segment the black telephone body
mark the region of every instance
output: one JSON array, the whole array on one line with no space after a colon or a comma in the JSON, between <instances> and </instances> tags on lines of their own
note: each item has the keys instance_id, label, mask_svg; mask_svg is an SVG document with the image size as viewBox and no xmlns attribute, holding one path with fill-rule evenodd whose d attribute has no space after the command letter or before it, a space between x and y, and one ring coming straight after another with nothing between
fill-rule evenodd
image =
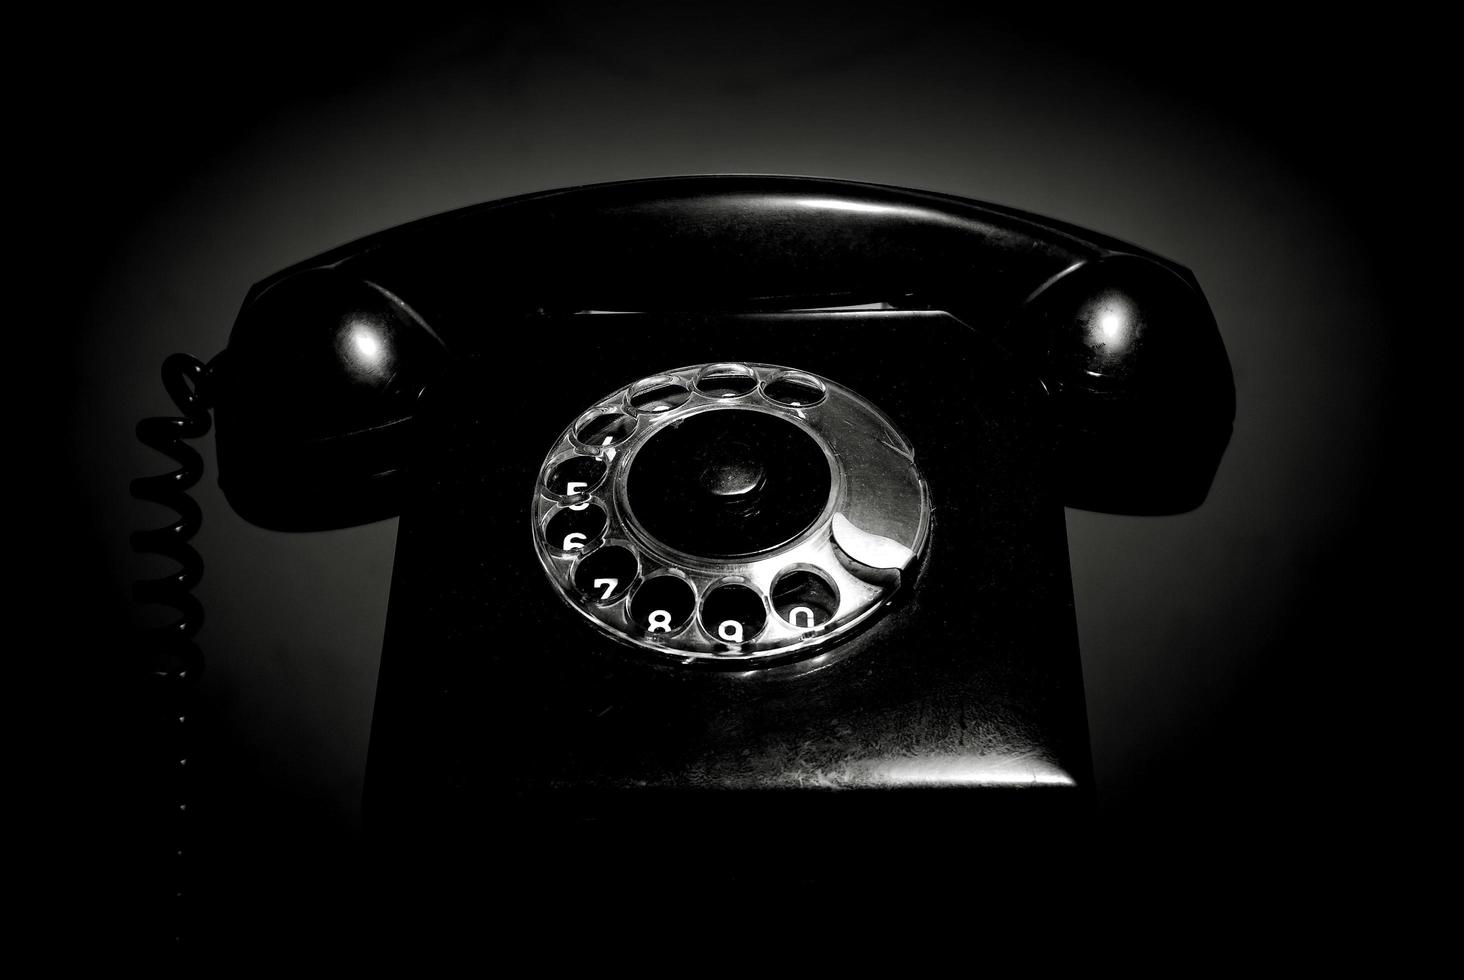
<instances>
[{"instance_id":1,"label":"black telephone body","mask_svg":"<svg viewBox=\"0 0 1464 980\"><path fill-rule=\"evenodd\" d=\"M284 270L253 287L224 352L193 376L216 415L220 485L241 516L270 529L318 530L402 515L367 773L365 823L384 873L438 881L609 867L654 877L747 880L876 866L890 847L936 855L977 834L1058 840L1090 810L1092 776L1062 507L1135 514L1179 513L1203 502L1230 436L1235 396L1228 360L1208 304L1191 272L1131 245L1022 212L935 193L827 179L710 175L633 181L533 194L455 211L371 236Z\"/></svg>"}]
</instances>

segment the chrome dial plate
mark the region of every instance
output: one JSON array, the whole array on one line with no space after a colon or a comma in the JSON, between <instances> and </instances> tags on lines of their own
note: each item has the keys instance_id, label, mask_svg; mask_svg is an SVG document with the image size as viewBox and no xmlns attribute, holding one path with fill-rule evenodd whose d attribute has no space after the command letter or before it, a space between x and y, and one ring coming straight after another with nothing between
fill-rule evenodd
<instances>
[{"instance_id":1,"label":"chrome dial plate","mask_svg":"<svg viewBox=\"0 0 1464 980\"><path fill-rule=\"evenodd\" d=\"M551 584L564 600L596 626L634 648L675 662L748 669L819 656L887 606L924 550L930 523L930 495L908 443L886 416L854 392L810 373L758 362L691 365L644 378L601 399L579 414L554 443L540 469L532 509L535 548Z\"/></svg>"}]
</instances>

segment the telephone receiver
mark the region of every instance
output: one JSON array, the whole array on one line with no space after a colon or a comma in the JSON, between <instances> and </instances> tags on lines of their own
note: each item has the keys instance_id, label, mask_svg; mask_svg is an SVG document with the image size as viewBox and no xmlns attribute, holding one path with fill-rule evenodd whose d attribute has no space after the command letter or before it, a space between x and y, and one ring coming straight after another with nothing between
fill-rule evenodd
<instances>
[{"instance_id":1,"label":"telephone receiver","mask_svg":"<svg viewBox=\"0 0 1464 980\"><path fill-rule=\"evenodd\" d=\"M551 381L564 360L577 356L533 331L533 320L581 310L758 312L881 303L898 310L942 310L984 334L1047 388L1060 437L1062 499L1070 506L1117 513L1154 514L1188 511L1203 500L1228 440L1234 412L1233 381L1214 319L1192 273L1147 252L1061 223L950 196L832 180L765 177L692 177L607 184L529 195L455 211L362 239L276 274L251 289L225 352L209 365L218 423L220 484L239 514L262 526L292 531L347 526L398 513L397 495L419 397L455 360L472 354L517 358L512 369Z\"/></svg>"},{"instance_id":2,"label":"telephone receiver","mask_svg":"<svg viewBox=\"0 0 1464 980\"><path fill-rule=\"evenodd\" d=\"M1047 827L1033 815L1081 813L1092 789L1062 506L1128 514L1178 514L1204 501L1230 436L1235 404L1230 366L1210 308L1190 271L1138 248L1064 223L948 195L839 180L764 176L708 176L629 181L536 193L454 211L363 238L277 273L250 290L226 349L208 364L172 362L170 386L199 435L211 407L218 426L218 481L235 511L258 526L289 531L335 528L403 515L367 776L367 829L398 843L395 866L422 869L423 841L448 841L454 867L497 819L543 837L548 826L613 827L617 846L594 849L579 832L558 837L564 863L663 852L667 829L745 840L749 827L797 826L827 844L857 849L860 829L919 819L918 837L942 819ZM152 596L186 610L174 634L192 634L199 618L177 583ZM893 788L907 795L797 792L827 786ZM973 791L924 795L932 784Z\"/></svg>"}]
</instances>

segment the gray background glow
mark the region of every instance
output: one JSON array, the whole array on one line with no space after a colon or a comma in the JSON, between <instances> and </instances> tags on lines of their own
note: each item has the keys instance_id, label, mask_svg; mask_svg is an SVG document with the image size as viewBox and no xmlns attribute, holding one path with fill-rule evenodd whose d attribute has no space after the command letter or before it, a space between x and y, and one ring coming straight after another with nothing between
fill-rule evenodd
<instances>
[{"instance_id":1,"label":"gray background glow","mask_svg":"<svg viewBox=\"0 0 1464 980\"><path fill-rule=\"evenodd\" d=\"M1365 525L1388 412L1385 275L1370 244L1371 217L1352 208L1313 154L1285 136L1285 100L1305 105L1314 79L1299 71L1261 117L1246 114L1266 98L1185 77L1183 50L1150 60L1156 44L1183 45L1202 23L1139 35L1132 19L1105 30L1094 20L1054 35L1038 20L948 20L907 11L826 17L752 5L715 22L673 8L592 6L560 13L472 19L404 32L396 42L361 33L327 51L314 46L330 32L314 24L280 64L317 52L322 64L273 81L268 50L254 60L241 41L212 73L202 52L124 81L142 137L108 146L139 177L132 202L124 180L101 183L112 208L83 268L71 430L79 538L97 561L90 587L100 616L148 620L128 607L127 582L157 567L126 552L126 531L158 523L161 512L127 497L126 480L164 467L132 437L137 418L170 412L156 374L163 355L178 349L209 357L222 348L247 287L277 269L367 233L463 205L564 185L666 174L732 172L812 174L934 189L1054 216L1138 244L1193 268L1209 297L1234 365L1239 403L1234 438L1206 505L1191 514L1148 519L1068 511L1073 575L1100 805L1112 824L1139 825L1216 806L1243 819L1274 820L1275 801L1242 790L1285 782L1273 768L1307 758L1317 735L1296 695L1307 689L1313 652L1294 642L1300 629L1340 612L1353 594L1335 591L1375 544ZM359 830L359 800L393 556L396 520L330 533L282 534L251 527L231 512L209 477L196 493L204 510L206 695L222 734L220 768L237 776L227 793L259 819L346 841ZM1231 33L1195 52L1197 73L1249 57L1275 69L1274 48L1226 49ZM504 364L551 372L558 353L506 336ZM259 99L219 94L236 116L212 112L209 85L258 86ZM232 83L224 76L248 65L258 77ZM207 136L189 152L190 125ZM162 151L144 137L167 132Z\"/></svg>"}]
</instances>

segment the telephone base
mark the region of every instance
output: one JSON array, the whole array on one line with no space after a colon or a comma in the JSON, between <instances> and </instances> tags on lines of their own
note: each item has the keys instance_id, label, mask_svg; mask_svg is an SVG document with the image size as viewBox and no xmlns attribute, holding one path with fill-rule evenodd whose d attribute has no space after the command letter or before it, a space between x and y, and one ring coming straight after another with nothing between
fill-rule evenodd
<instances>
[{"instance_id":1,"label":"telephone base","mask_svg":"<svg viewBox=\"0 0 1464 980\"><path fill-rule=\"evenodd\" d=\"M625 870L676 880L693 864L697 880L821 879L873 862L891 846L933 862L956 855L973 836L1007 840L1019 847L1073 839L1091 807L1090 765L1063 512L1052 478L1054 433L1045 391L966 325L940 312L869 311L762 315L579 315L539 326L576 354L554 376L571 404L675 365L725 359L789 364L829 378L875 400L914 444L935 501L928 558L895 607L840 648L840 657L782 670L717 672L647 661L567 611L534 565L522 499L563 419L504 380L501 363L473 365L435 398L403 511L366 785L366 828L385 873L456 879L464 875ZM633 348L603 338L639 337Z\"/></svg>"}]
</instances>

